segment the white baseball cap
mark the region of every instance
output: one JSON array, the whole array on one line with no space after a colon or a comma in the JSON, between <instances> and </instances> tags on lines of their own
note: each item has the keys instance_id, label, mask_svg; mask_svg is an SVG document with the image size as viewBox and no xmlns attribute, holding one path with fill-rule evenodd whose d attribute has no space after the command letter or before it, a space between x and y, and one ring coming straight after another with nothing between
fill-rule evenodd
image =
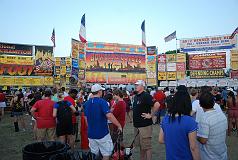
<instances>
[{"instance_id":1,"label":"white baseball cap","mask_svg":"<svg viewBox=\"0 0 238 160\"><path fill-rule=\"evenodd\" d=\"M145 86L145 82L142 80L136 80L138 81L134 84L137 85Z\"/></svg>"},{"instance_id":2,"label":"white baseball cap","mask_svg":"<svg viewBox=\"0 0 238 160\"><path fill-rule=\"evenodd\" d=\"M101 86L102 85L96 84L94 84L91 88L91 92L96 92L101 90L105 90L106 89Z\"/></svg>"},{"instance_id":3,"label":"white baseball cap","mask_svg":"<svg viewBox=\"0 0 238 160\"><path fill-rule=\"evenodd\" d=\"M232 91L233 93L233 89L232 88L228 88L227 91Z\"/></svg>"}]
</instances>

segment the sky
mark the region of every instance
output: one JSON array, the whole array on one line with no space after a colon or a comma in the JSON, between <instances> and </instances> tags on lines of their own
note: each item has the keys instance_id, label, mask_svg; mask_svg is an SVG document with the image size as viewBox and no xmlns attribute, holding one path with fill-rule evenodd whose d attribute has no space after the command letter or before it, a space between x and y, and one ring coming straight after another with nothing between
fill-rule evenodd
<instances>
[{"instance_id":1,"label":"sky","mask_svg":"<svg viewBox=\"0 0 238 160\"><path fill-rule=\"evenodd\" d=\"M176 30L178 39L228 34L231 34L238 25L238 0L83 0L0 0L0 42L41 45L53 45L50 39L53 28L55 28L56 40L56 47L54 52L55 56L69 56L71 51L71 38L79 39L79 32L82 14L86 13L86 24L87 40L94 42L104 42L141 45L141 23L145 19L146 36L147 46L154 45L158 47L158 52L161 53L170 50L176 49L176 40L166 43L164 41L164 37ZM179 42L177 46L179 49Z\"/></svg>"}]
</instances>

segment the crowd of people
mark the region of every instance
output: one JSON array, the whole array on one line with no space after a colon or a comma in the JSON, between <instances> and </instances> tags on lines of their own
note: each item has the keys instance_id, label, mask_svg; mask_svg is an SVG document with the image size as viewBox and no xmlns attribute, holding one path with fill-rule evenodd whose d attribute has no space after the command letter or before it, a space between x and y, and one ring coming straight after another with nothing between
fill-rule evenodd
<instances>
[{"instance_id":1,"label":"crowd of people","mask_svg":"<svg viewBox=\"0 0 238 160\"><path fill-rule=\"evenodd\" d=\"M200 88L188 88L184 86L179 86L176 88L164 88L160 87L148 90L144 81L138 80L135 84L135 89L128 91L122 88L105 89L100 84L94 84L88 92L84 90L73 89L67 90L63 87L59 89L55 88L37 88L22 90L16 90L10 102L11 111L11 115L14 119L14 124L15 132L26 131L26 124L24 116L31 116L31 122L35 141L53 141L57 140L70 145L71 149L75 149L75 142L77 142L80 129L81 139L96 157L100 152L104 159L108 159L112 153L114 148L114 144L118 141L123 145L123 136L124 128L127 123L133 123L136 141L135 146L140 148L140 160L152 160L152 134L153 126L158 124L160 126L159 139L159 143L165 144L166 152L166 159L170 160L175 159L181 159L224 160L228 159L226 141L226 136L230 136L233 131L238 135L238 98L237 93L231 88L222 88L205 86ZM3 118L6 98L4 93L0 88L0 98L1 118Z\"/></svg>"}]
</instances>

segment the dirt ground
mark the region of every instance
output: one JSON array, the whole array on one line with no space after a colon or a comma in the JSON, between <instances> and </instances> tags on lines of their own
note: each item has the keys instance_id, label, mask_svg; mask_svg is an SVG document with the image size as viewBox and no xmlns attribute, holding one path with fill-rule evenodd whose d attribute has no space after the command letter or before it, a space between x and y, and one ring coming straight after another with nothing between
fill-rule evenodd
<instances>
[{"instance_id":1,"label":"dirt ground","mask_svg":"<svg viewBox=\"0 0 238 160\"><path fill-rule=\"evenodd\" d=\"M12 120L9 115L6 115L0 122L0 154L1 160L18 160L22 159L22 149L24 146L33 142L33 135L31 129L30 120L29 122L30 117L26 115L27 123L27 130L28 131L15 133ZM159 160L157 159L164 160L165 158L165 146L161 144L158 143L159 127L158 125L154 125L153 130L153 160ZM230 160L238 160L238 139L235 135L231 135L233 136L227 138L228 154ZM127 123L127 124L124 131L124 141L127 147L128 146L129 146L132 141L134 137L134 131L133 127L131 123ZM133 153L133 158L134 160L138 160L139 158L139 152L136 148ZM79 147L81 143L77 143L77 147Z\"/></svg>"}]
</instances>

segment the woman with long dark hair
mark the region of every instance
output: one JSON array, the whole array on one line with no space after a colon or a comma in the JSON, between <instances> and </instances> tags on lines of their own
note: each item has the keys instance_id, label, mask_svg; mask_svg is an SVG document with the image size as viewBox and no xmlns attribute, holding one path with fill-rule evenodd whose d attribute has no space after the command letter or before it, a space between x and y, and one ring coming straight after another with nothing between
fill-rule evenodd
<instances>
[{"instance_id":1,"label":"woman with long dark hair","mask_svg":"<svg viewBox=\"0 0 238 160\"><path fill-rule=\"evenodd\" d=\"M238 101L235 96L234 94L235 93L231 91L229 92L228 93L228 98L227 102L228 110L228 136L230 136L231 131L233 127L232 128L233 124L233 120L234 122L236 127L234 128L238 129ZM238 130L237 133L238 135Z\"/></svg>"},{"instance_id":2,"label":"woman with long dark hair","mask_svg":"<svg viewBox=\"0 0 238 160\"><path fill-rule=\"evenodd\" d=\"M23 115L24 103L23 98L21 94L21 92L17 91L16 91L14 96L11 101L10 105L12 109L12 114L14 118L14 122L15 132L19 132L19 127L18 122L20 122L21 126L23 129L24 132L26 129L24 120Z\"/></svg>"},{"instance_id":3,"label":"woman with long dark hair","mask_svg":"<svg viewBox=\"0 0 238 160\"><path fill-rule=\"evenodd\" d=\"M164 143L166 148L166 159L170 160L171 159L181 159L192 160L192 159L196 160L200 159L198 146L197 145L197 139L196 141L197 133L197 124L194 119L190 115L192 109L191 100L188 92L187 91L186 87L181 86L177 88L178 91L176 92L172 101L172 104L168 110L168 115L165 116L161 124L160 132L159 137L159 141L160 143Z\"/></svg>"}]
</instances>

